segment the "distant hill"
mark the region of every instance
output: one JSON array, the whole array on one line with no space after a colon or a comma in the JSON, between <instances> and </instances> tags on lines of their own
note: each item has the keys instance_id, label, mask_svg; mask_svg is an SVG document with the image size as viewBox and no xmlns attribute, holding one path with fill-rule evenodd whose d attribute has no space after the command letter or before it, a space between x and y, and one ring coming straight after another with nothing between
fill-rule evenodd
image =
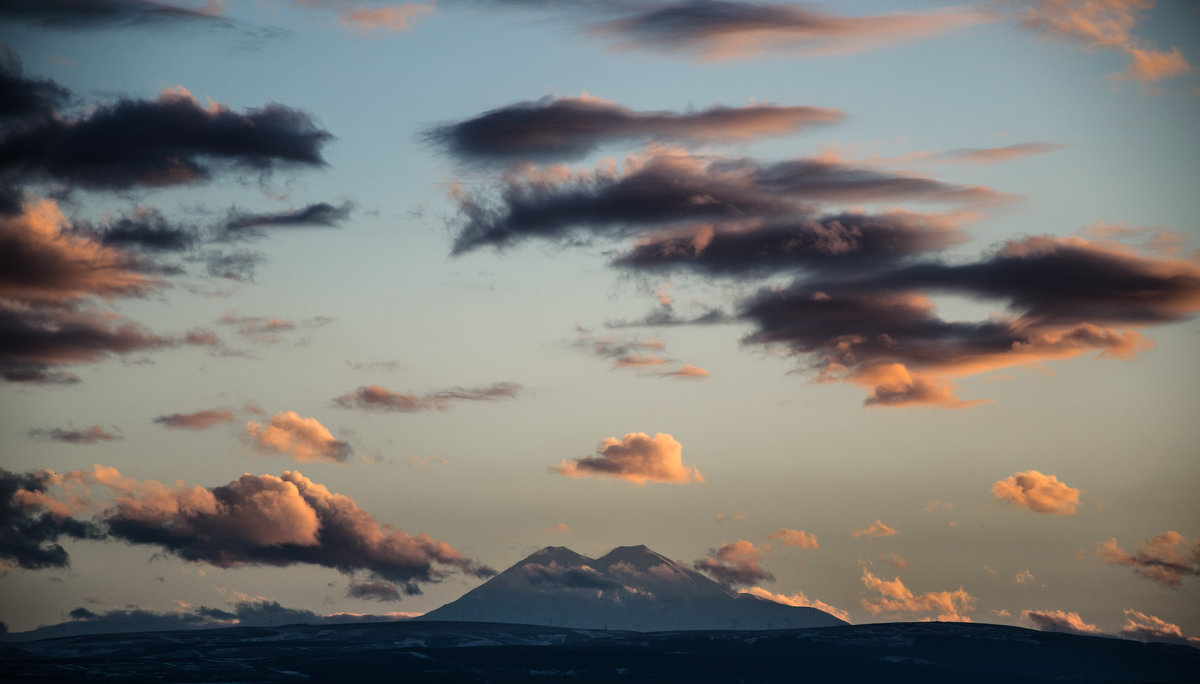
<instances>
[{"instance_id":1,"label":"distant hill","mask_svg":"<svg viewBox=\"0 0 1200 684\"><path fill-rule=\"evenodd\" d=\"M1069 683L1156 684L1195 682L1200 671L1200 649L1179 645L1044 632L998 625L950 623L892 623L774 631L686 631L647 633L588 630L528 625L406 621L389 623L236 628L61 638L0 647L0 681L75 682L240 682L314 684L329 682L508 682L653 683L724 684L728 682L886 682L890 684L1058 684Z\"/></svg>"},{"instance_id":2,"label":"distant hill","mask_svg":"<svg viewBox=\"0 0 1200 684\"><path fill-rule=\"evenodd\" d=\"M564 547L547 547L533 554L453 602L432 611L416 620L490 622L543 625L573 628L643 631L781 629L845 625L844 621L818 609L789 606L734 591L643 546L618 547L599 559L591 559Z\"/></svg>"}]
</instances>

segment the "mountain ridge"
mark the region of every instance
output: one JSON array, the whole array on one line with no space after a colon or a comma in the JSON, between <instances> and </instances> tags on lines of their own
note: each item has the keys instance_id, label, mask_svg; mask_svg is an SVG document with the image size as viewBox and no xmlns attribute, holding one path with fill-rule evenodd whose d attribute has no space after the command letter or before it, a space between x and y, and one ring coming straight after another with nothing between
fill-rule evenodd
<instances>
[{"instance_id":1,"label":"mountain ridge","mask_svg":"<svg viewBox=\"0 0 1200 684\"><path fill-rule=\"evenodd\" d=\"M415 619L422 621L488 622L555 626L588 629L619 629L635 631L741 629L773 629L838 626L846 622L815 608L786 605L734 590L643 545L617 547L598 558L590 558L563 546L548 546L538 550L456 600Z\"/></svg>"}]
</instances>

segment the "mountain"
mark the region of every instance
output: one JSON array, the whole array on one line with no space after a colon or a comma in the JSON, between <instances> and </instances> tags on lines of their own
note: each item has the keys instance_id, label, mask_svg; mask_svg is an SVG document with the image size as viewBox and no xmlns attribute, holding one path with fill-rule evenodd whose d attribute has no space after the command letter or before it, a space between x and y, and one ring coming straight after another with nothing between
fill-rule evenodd
<instances>
[{"instance_id":1,"label":"mountain","mask_svg":"<svg viewBox=\"0 0 1200 684\"><path fill-rule=\"evenodd\" d=\"M777 629L844 625L843 621L815 608L788 606L732 590L643 546L618 547L599 559L591 559L564 547L548 547L536 552L458 599L416 619L426 621L461 621L530 624L587 629L607 629L640 631Z\"/></svg>"}]
</instances>

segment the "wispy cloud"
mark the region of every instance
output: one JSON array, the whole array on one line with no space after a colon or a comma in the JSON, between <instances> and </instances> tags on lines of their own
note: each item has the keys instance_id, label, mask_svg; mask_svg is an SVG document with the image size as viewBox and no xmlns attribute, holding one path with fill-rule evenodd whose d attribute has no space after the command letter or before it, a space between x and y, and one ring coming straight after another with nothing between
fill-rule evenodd
<instances>
[{"instance_id":1,"label":"wispy cloud","mask_svg":"<svg viewBox=\"0 0 1200 684\"><path fill-rule=\"evenodd\" d=\"M885 524L881 520L877 520L867 527L862 529L855 530L851 535L856 539L861 537L872 538L893 536L898 533L895 529Z\"/></svg>"},{"instance_id":2,"label":"wispy cloud","mask_svg":"<svg viewBox=\"0 0 1200 684\"><path fill-rule=\"evenodd\" d=\"M1058 610L1049 611L1024 610L1021 618L1036 628L1043 631L1060 632L1075 634L1092 635L1102 633L1096 625L1085 622L1078 613Z\"/></svg>"},{"instance_id":3,"label":"wispy cloud","mask_svg":"<svg viewBox=\"0 0 1200 684\"><path fill-rule=\"evenodd\" d=\"M1134 552L1130 553L1120 548L1115 538L1111 538L1099 546L1096 554L1106 564L1132 567L1135 573L1147 579L1172 587L1180 587L1184 576L1200 576L1200 538L1191 540L1176 531L1167 531L1142 542Z\"/></svg>"},{"instance_id":4,"label":"wispy cloud","mask_svg":"<svg viewBox=\"0 0 1200 684\"><path fill-rule=\"evenodd\" d=\"M218 409L207 409L185 414L179 413L161 415L153 419L154 423L170 428L196 430L203 430L224 422L232 422L237 418L230 410L217 408Z\"/></svg>"},{"instance_id":5,"label":"wispy cloud","mask_svg":"<svg viewBox=\"0 0 1200 684\"><path fill-rule=\"evenodd\" d=\"M436 410L442 411L447 410L455 403L505 400L514 399L520 395L523 389L520 385L510 382L500 382L473 388L454 387L422 394L395 392L378 385L361 386L354 391L337 397L333 400L333 405L341 408L374 411L409 413Z\"/></svg>"},{"instance_id":6,"label":"wispy cloud","mask_svg":"<svg viewBox=\"0 0 1200 684\"><path fill-rule=\"evenodd\" d=\"M751 542L740 539L734 542L728 543L710 551L710 556L693 562L694 569L708 574L723 583L730 585L753 585L763 581L771 581L775 579L771 573L762 567L760 563L763 553L768 547L757 547Z\"/></svg>"},{"instance_id":7,"label":"wispy cloud","mask_svg":"<svg viewBox=\"0 0 1200 684\"><path fill-rule=\"evenodd\" d=\"M100 442L123 440L118 431L108 431L96 424L88 428L60 428L38 429L31 430L28 434L34 438L73 444L94 444Z\"/></svg>"},{"instance_id":8,"label":"wispy cloud","mask_svg":"<svg viewBox=\"0 0 1200 684\"><path fill-rule=\"evenodd\" d=\"M802 530L794 530L786 528L782 528L768 535L768 539L775 540L783 547L796 547L802 549L810 549L814 550L819 548L818 540L816 535Z\"/></svg>"}]
</instances>

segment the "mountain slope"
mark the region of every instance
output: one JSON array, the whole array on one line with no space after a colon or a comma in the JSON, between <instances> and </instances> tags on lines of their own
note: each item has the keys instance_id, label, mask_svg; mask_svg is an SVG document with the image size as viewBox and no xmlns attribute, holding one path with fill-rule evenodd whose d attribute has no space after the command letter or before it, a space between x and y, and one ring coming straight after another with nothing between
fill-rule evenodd
<instances>
[{"instance_id":1,"label":"mountain slope","mask_svg":"<svg viewBox=\"0 0 1200 684\"><path fill-rule=\"evenodd\" d=\"M424 615L420 620L518 623L590 629L617 629L639 631L723 629L775 629L842 625L843 621L814 608L788 606L734 591L643 546L617 547L600 559L590 559L564 547L548 547L536 552L455 601Z\"/></svg>"}]
</instances>

